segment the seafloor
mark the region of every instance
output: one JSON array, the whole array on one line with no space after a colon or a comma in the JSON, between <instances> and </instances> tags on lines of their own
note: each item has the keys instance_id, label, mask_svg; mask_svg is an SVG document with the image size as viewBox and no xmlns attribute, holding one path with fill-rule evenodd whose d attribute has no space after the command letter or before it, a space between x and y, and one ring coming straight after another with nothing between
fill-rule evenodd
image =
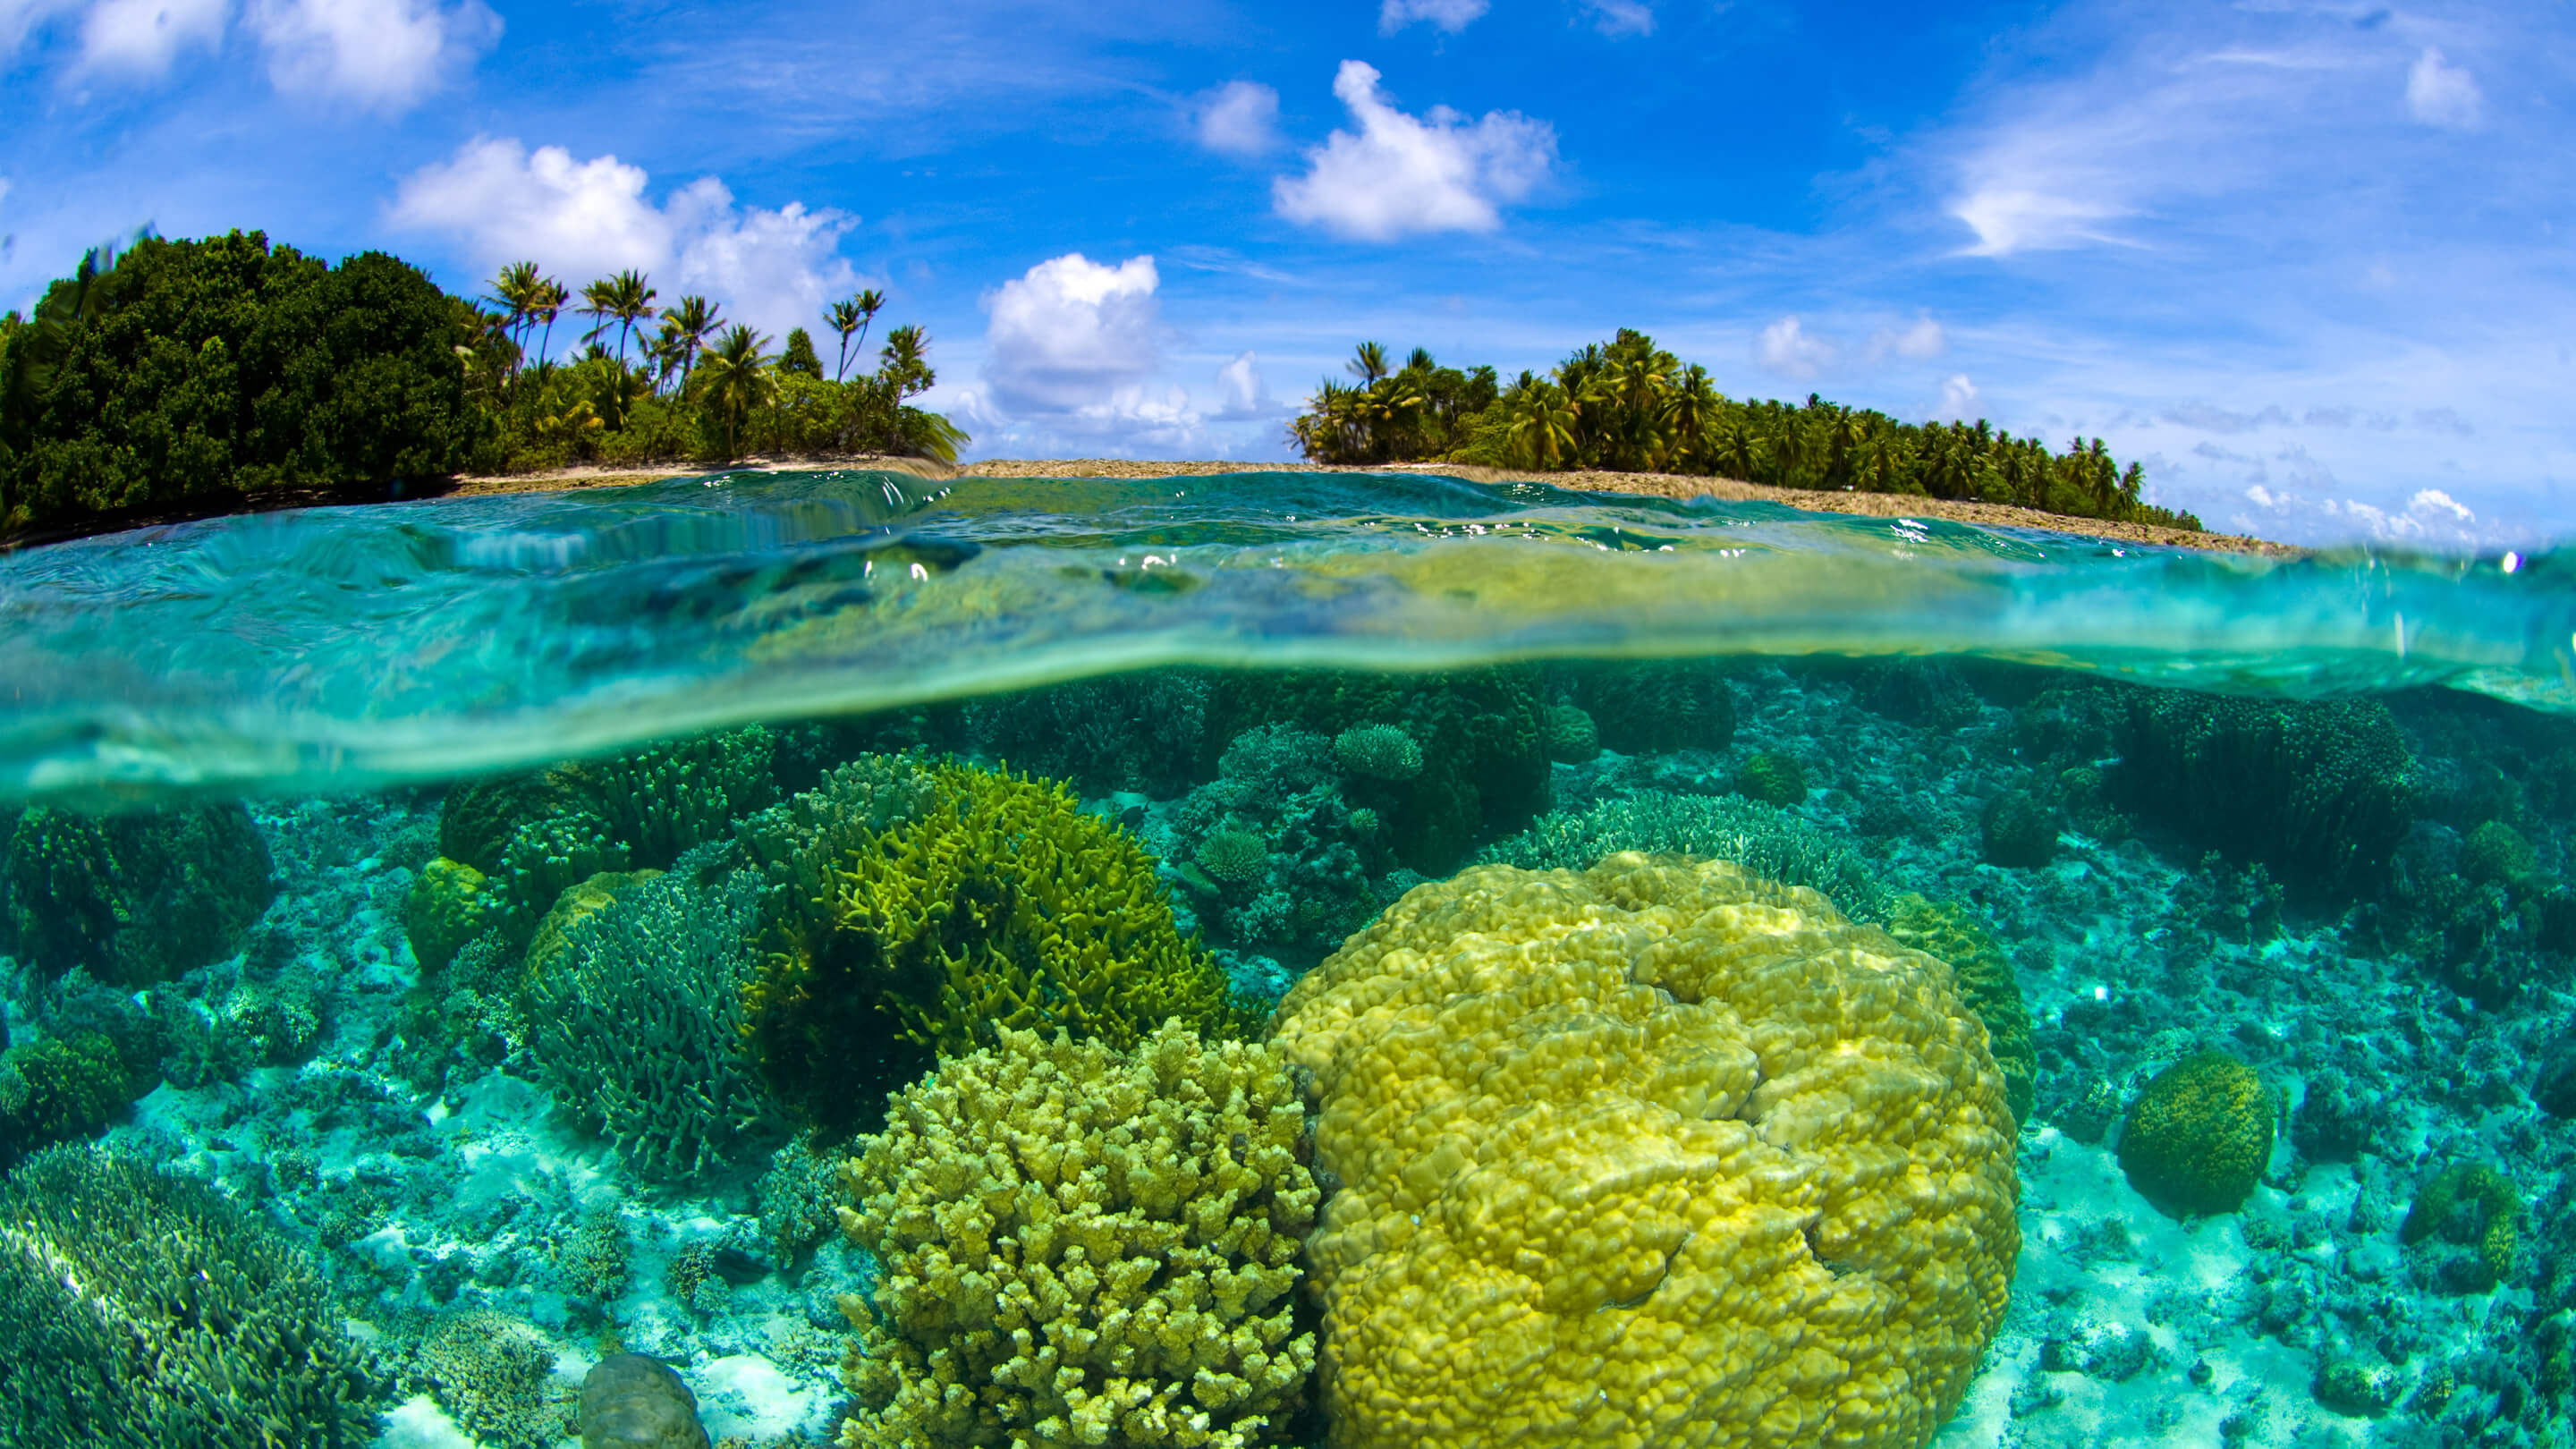
<instances>
[{"instance_id":1,"label":"seafloor","mask_svg":"<svg viewBox=\"0 0 2576 1449\"><path fill-rule=\"evenodd\" d=\"M1717 665L1736 720L1722 748L1556 749L1545 802L1561 813L1770 793L1882 889L1964 904L2005 945L2035 1033L2037 1102L2019 1140L2022 1248L2006 1321L1942 1445L2567 1445L2576 1265L2575 1126L2569 1050L2572 996L2557 907L2576 820L2576 725L2440 691L2391 696L2401 817L2377 859L2324 845L2259 866L2271 843L2230 834L2225 796L2314 802L2319 781L2393 762L2277 756L2223 782L2123 776L2115 695L2042 671L1977 664L1729 661ZM814 1215L827 1178L800 1148L689 1190L647 1180L557 1115L520 1042L454 1051L426 1044L404 906L440 845L440 790L253 805L279 889L238 956L189 970L169 989L207 1030L101 1138L203 1180L268 1217L317 1258L361 1333L404 1369L382 1444L464 1446L458 1383L422 1345L470 1313L478 1340L515 1343L538 1377L534 1407L478 1406L494 1445L551 1443L582 1372L613 1345L677 1365L719 1440L751 1446L827 1440L847 1326L837 1299L871 1280L860 1249L781 1224ZM1204 679L1175 673L935 710L866 727L882 745L919 744L1074 777L1086 804L1132 828L1160 857L1172 897L1245 987L1278 991L1372 908L1422 877L1364 854L1360 879L1301 874L1298 853L1352 824L1301 786L1321 739L1208 740ZM2178 1219L2139 1196L2114 1155L2121 1113L2159 1070L2210 1049L2246 1062L2277 1097L2272 1155L2241 1208ZM2408 1219L2445 1170L2474 1164L2511 1185L2504 1267L2489 1273L2493 1239ZM114 1009L0 961L10 1043L22 1048ZM1230 892L1199 867L1219 830L1260 836L1271 874Z\"/></svg>"}]
</instances>

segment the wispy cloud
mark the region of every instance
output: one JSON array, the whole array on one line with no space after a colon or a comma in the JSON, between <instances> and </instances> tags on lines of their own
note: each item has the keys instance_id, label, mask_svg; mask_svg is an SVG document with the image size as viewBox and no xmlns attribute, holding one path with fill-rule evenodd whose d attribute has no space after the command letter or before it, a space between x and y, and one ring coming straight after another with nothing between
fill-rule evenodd
<instances>
[{"instance_id":1,"label":"wispy cloud","mask_svg":"<svg viewBox=\"0 0 2576 1449\"><path fill-rule=\"evenodd\" d=\"M1460 32L1489 10L1489 0L1382 0L1379 21L1380 34L1391 35L1416 22L1427 23L1442 31L1453 34Z\"/></svg>"},{"instance_id":2,"label":"wispy cloud","mask_svg":"<svg viewBox=\"0 0 2576 1449\"><path fill-rule=\"evenodd\" d=\"M2473 76L2464 68L2447 63L2440 50L2427 46L2409 69L2405 93L2408 110L2416 120L2432 126L2465 130L2477 126L2483 109L2483 96Z\"/></svg>"},{"instance_id":3,"label":"wispy cloud","mask_svg":"<svg viewBox=\"0 0 2576 1449\"><path fill-rule=\"evenodd\" d=\"M1279 102L1277 92L1267 85L1236 79L1199 95L1192 106L1192 129L1199 143L1209 150L1240 157L1256 157L1269 153L1281 143L1277 125Z\"/></svg>"}]
</instances>

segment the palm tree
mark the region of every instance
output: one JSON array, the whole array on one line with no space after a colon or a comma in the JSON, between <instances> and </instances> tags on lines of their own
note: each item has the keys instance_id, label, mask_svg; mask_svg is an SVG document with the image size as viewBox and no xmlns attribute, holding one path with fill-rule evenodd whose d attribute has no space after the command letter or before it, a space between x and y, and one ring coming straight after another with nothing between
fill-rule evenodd
<instances>
[{"instance_id":1,"label":"palm tree","mask_svg":"<svg viewBox=\"0 0 2576 1449\"><path fill-rule=\"evenodd\" d=\"M1365 341L1357 345L1353 359L1346 365L1365 385L1372 384L1389 375L1390 371L1386 349L1382 344L1372 341Z\"/></svg>"},{"instance_id":2,"label":"palm tree","mask_svg":"<svg viewBox=\"0 0 2576 1449\"><path fill-rule=\"evenodd\" d=\"M508 263L495 276L492 293L487 299L503 309L504 324L515 342L530 324L546 284L533 260Z\"/></svg>"},{"instance_id":3,"label":"palm tree","mask_svg":"<svg viewBox=\"0 0 2576 1449\"><path fill-rule=\"evenodd\" d=\"M853 297L833 304L827 311L827 323L841 335L841 356L835 372L835 382L841 380L848 358L854 349L863 349L867 327L885 304L885 297L876 289L864 289ZM857 338L856 344L851 340L854 332Z\"/></svg>"},{"instance_id":4,"label":"palm tree","mask_svg":"<svg viewBox=\"0 0 2576 1449\"><path fill-rule=\"evenodd\" d=\"M559 280L549 277L541 280L531 296L530 319L542 323L543 329L538 357L541 367L547 360L552 326L572 296Z\"/></svg>"},{"instance_id":5,"label":"palm tree","mask_svg":"<svg viewBox=\"0 0 2576 1449\"><path fill-rule=\"evenodd\" d=\"M622 364L629 335L635 323L656 316L652 303L657 294L643 274L633 269L626 269L609 278L592 282L583 288L584 305L578 310L597 319L597 323L585 336L585 341L596 341L607 329L612 320L618 324L618 346L615 354Z\"/></svg>"},{"instance_id":6,"label":"palm tree","mask_svg":"<svg viewBox=\"0 0 2576 1449\"><path fill-rule=\"evenodd\" d=\"M917 324L892 329L881 351L879 377L892 385L898 399L911 397L929 388L936 381L936 374L926 361L928 338L926 331Z\"/></svg>"},{"instance_id":7,"label":"palm tree","mask_svg":"<svg viewBox=\"0 0 2576 1449\"><path fill-rule=\"evenodd\" d=\"M691 371L698 356L704 350L707 337L724 324L719 311L702 296L692 294L682 296L676 306L663 312L664 327L678 356L682 392L686 391Z\"/></svg>"},{"instance_id":8,"label":"palm tree","mask_svg":"<svg viewBox=\"0 0 2576 1449\"><path fill-rule=\"evenodd\" d=\"M766 349L767 339L746 325L736 324L705 351L704 360L710 373L701 393L706 403L723 422L726 458L735 456L740 425L745 415L773 396L777 385Z\"/></svg>"}]
</instances>

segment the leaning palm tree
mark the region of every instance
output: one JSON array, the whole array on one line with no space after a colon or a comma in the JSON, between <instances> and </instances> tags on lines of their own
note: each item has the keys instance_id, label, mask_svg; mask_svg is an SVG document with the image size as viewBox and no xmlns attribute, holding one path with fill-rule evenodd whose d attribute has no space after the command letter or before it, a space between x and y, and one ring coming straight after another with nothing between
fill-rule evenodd
<instances>
[{"instance_id":1,"label":"leaning palm tree","mask_svg":"<svg viewBox=\"0 0 2576 1449\"><path fill-rule=\"evenodd\" d=\"M842 299L832 303L826 308L825 318L827 325L840 336L834 379L835 383L840 383L845 375L852 334L864 325L855 299Z\"/></svg>"},{"instance_id":2,"label":"leaning palm tree","mask_svg":"<svg viewBox=\"0 0 2576 1449\"><path fill-rule=\"evenodd\" d=\"M1389 375L1390 369L1387 353L1383 344L1365 340L1356 347L1353 359L1345 366L1362 380L1363 387Z\"/></svg>"},{"instance_id":3,"label":"leaning palm tree","mask_svg":"<svg viewBox=\"0 0 2576 1449\"><path fill-rule=\"evenodd\" d=\"M541 280L531 297L530 319L543 325L538 358L541 367L547 360L552 327L572 295L559 280L549 277Z\"/></svg>"},{"instance_id":4,"label":"leaning palm tree","mask_svg":"<svg viewBox=\"0 0 2576 1449\"><path fill-rule=\"evenodd\" d=\"M504 324L514 341L523 341L521 335L532 322L545 285L535 261L525 260L505 265L495 276L492 293L487 299L503 310Z\"/></svg>"},{"instance_id":5,"label":"leaning palm tree","mask_svg":"<svg viewBox=\"0 0 2576 1449\"><path fill-rule=\"evenodd\" d=\"M658 313L652 305L658 294L644 274L628 268L611 279L611 296L620 326L618 354L622 362L630 333L638 325L655 317Z\"/></svg>"},{"instance_id":6,"label":"leaning palm tree","mask_svg":"<svg viewBox=\"0 0 2576 1449\"><path fill-rule=\"evenodd\" d=\"M775 394L777 384L766 349L767 339L746 325L736 324L704 352L703 361L709 372L701 387L702 400L722 423L726 458L735 456L741 422L748 414Z\"/></svg>"}]
</instances>

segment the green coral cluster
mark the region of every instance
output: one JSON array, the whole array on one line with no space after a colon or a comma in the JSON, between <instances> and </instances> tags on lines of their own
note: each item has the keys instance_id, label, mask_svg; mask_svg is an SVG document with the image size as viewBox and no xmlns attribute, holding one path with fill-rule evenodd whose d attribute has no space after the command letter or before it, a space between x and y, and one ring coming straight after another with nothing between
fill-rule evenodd
<instances>
[{"instance_id":1,"label":"green coral cluster","mask_svg":"<svg viewBox=\"0 0 2576 1449\"><path fill-rule=\"evenodd\" d=\"M486 1449L554 1449L566 1432L569 1405L550 1398L548 1385L557 1359L544 1336L524 1321L486 1309L442 1317L420 1344L406 1378L411 1389L429 1394Z\"/></svg>"},{"instance_id":2,"label":"green coral cluster","mask_svg":"<svg viewBox=\"0 0 2576 1449\"><path fill-rule=\"evenodd\" d=\"M1334 758L1346 774L1391 782L1408 780L1419 774L1424 766L1421 747L1405 730L1390 724L1366 724L1342 731L1334 740Z\"/></svg>"},{"instance_id":3,"label":"green coral cluster","mask_svg":"<svg viewBox=\"0 0 2576 1449\"><path fill-rule=\"evenodd\" d=\"M1285 959L1321 957L1382 904L1370 876L1392 864L1392 852L1379 811L1349 803L1345 786L1365 796L1386 786L1366 773L1345 774L1334 739L1290 725L1269 724L1242 731L1223 750L1217 778L1192 790L1169 816L1182 862L1174 875L1192 894L1197 923L1210 940L1275 953ZM1392 726L1364 726L1344 733L1342 740L1368 735L1411 740Z\"/></svg>"},{"instance_id":4,"label":"green coral cluster","mask_svg":"<svg viewBox=\"0 0 2576 1449\"><path fill-rule=\"evenodd\" d=\"M2457 1163L2443 1169L2423 1186L2400 1228L2400 1241L2412 1247L2435 1237L2472 1248L2475 1267L2457 1286L2472 1292L2485 1292L2510 1277L2515 1256L2520 1198L2509 1179L2485 1163Z\"/></svg>"},{"instance_id":5,"label":"green coral cluster","mask_svg":"<svg viewBox=\"0 0 2576 1449\"><path fill-rule=\"evenodd\" d=\"M1564 665L1556 675L1595 724L1598 745L1627 756L1684 749L1723 751L1732 740L1738 717L1724 665L1713 659Z\"/></svg>"},{"instance_id":6,"label":"green coral cluster","mask_svg":"<svg viewBox=\"0 0 2576 1449\"><path fill-rule=\"evenodd\" d=\"M1580 813L1555 812L1541 817L1525 832L1482 851L1478 862L1514 865L1528 870L1588 869L1607 855L1625 852L1734 860L1756 875L1817 890L1854 920L1885 921L1891 904L1886 890L1855 856L1823 831L1772 806L1737 796L1715 797L1646 791L1600 803Z\"/></svg>"},{"instance_id":7,"label":"green coral cluster","mask_svg":"<svg viewBox=\"0 0 2576 1449\"><path fill-rule=\"evenodd\" d=\"M2153 1077L2127 1111L2116 1151L2131 1185L2157 1207L2178 1218L2237 1210L2261 1177L2272 1147L2277 1104L2250 1066L2222 1052L2203 1052L2178 1061Z\"/></svg>"},{"instance_id":8,"label":"green coral cluster","mask_svg":"<svg viewBox=\"0 0 2576 1449\"><path fill-rule=\"evenodd\" d=\"M2011 868L2034 868L2048 865L2055 857L2059 827L2057 813L2028 792L2006 791L1991 798L1980 813L1982 855L1989 864Z\"/></svg>"},{"instance_id":9,"label":"green coral cluster","mask_svg":"<svg viewBox=\"0 0 2576 1449\"><path fill-rule=\"evenodd\" d=\"M1149 855L1117 825L1083 811L1064 785L947 763L930 771L926 798L917 813L869 838L835 873L822 925L788 930L747 994L746 1038L772 1091L809 1122L846 1131L870 1108L869 1092L900 1086L938 1055L964 1053L996 1028L1064 1029L1123 1049L1169 1019L1218 1035L1241 1035L1252 1027L1251 1013L1230 1000L1225 972L1178 930Z\"/></svg>"},{"instance_id":10,"label":"green coral cluster","mask_svg":"<svg viewBox=\"0 0 2576 1449\"><path fill-rule=\"evenodd\" d=\"M859 1333L844 1374L858 1405L840 1432L843 1445L965 1446L1067 1444L1164 1445L1232 1449L1277 1442L1300 1403L1317 1352L1313 1333L1299 1331L1292 1304L1300 1243L1313 1224L1320 1193L1302 1161L1303 1109L1284 1062L1270 1046L1206 1042L1181 1023L1167 1023L1126 1050L1006 1029L994 1047L944 1061L935 1077L906 1089L845 1171L856 1207L843 1209L844 1229L883 1263L869 1301L843 1300Z\"/></svg>"},{"instance_id":11,"label":"green coral cluster","mask_svg":"<svg viewBox=\"0 0 2576 1449\"><path fill-rule=\"evenodd\" d=\"M63 1146L31 1157L0 1188L0 1333L0 1443L118 1449L251 1445L304 1449L355 1449L374 1442L384 1382L365 1351L345 1334L326 1288L310 1263L272 1232L204 1186L89 1147Z\"/></svg>"},{"instance_id":12,"label":"green coral cluster","mask_svg":"<svg viewBox=\"0 0 2576 1449\"><path fill-rule=\"evenodd\" d=\"M241 951L249 929L266 909L273 895L270 851L243 806L226 804L100 816L51 807L32 808L18 816L0 858L0 908L8 918L16 952L51 978L79 968L103 983L128 988L151 985Z\"/></svg>"},{"instance_id":13,"label":"green coral cluster","mask_svg":"<svg viewBox=\"0 0 2576 1449\"><path fill-rule=\"evenodd\" d=\"M0 1165L45 1146L93 1137L124 1113L137 1096L137 1074L128 1070L112 1040L101 1032L85 1031L12 1046L0 1052Z\"/></svg>"},{"instance_id":14,"label":"green coral cluster","mask_svg":"<svg viewBox=\"0 0 2576 1449\"><path fill-rule=\"evenodd\" d=\"M2413 760L2388 708L2377 701L2260 701L2169 690L2123 690L2112 731L2122 760L2112 779L2122 805L2242 860L2261 861L2294 892L2344 899L2379 891L2383 867L2416 813Z\"/></svg>"},{"instance_id":15,"label":"green coral cluster","mask_svg":"<svg viewBox=\"0 0 2576 1449\"><path fill-rule=\"evenodd\" d=\"M1893 900L1883 928L1902 944L1949 963L1960 998L1988 1029L1991 1052L2003 1076L2007 1103L2017 1124L2028 1122L2034 1099L2037 1059L2029 1014L2004 947L1959 904L1934 902L1911 891Z\"/></svg>"},{"instance_id":16,"label":"green coral cluster","mask_svg":"<svg viewBox=\"0 0 2576 1449\"><path fill-rule=\"evenodd\" d=\"M1771 805L1785 807L1803 803L1811 789L1802 767L1795 758L1775 752L1761 752L1750 757L1736 773L1733 784L1735 790L1746 797Z\"/></svg>"}]
</instances>

